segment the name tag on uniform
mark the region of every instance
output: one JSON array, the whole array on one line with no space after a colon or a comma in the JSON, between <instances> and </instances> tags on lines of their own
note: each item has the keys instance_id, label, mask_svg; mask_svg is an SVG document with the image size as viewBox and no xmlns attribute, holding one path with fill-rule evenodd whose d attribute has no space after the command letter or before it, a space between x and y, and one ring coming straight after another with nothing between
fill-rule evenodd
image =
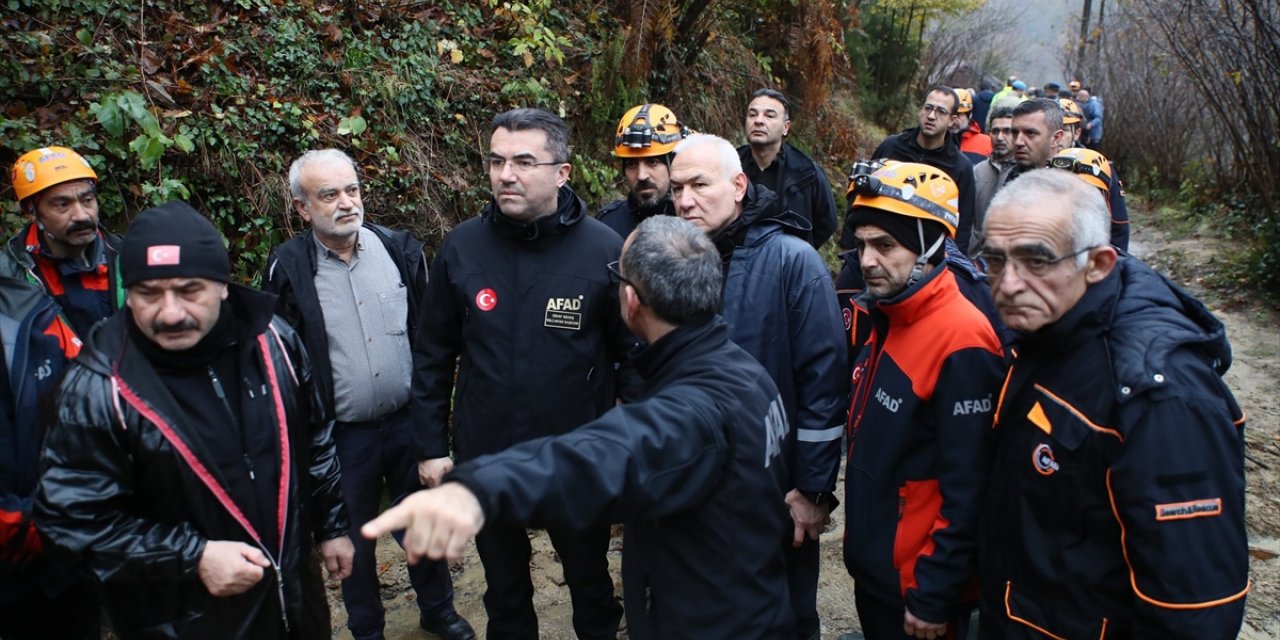
<instances>
[{"instance_id":1,"label":"name tag on uniform","mask_svg":"<svg viewBox=\"0 0 1280 640\"><path fill-rule=\"evenodd\" d=\"M581 330L582 322L582 316L580 312L583 297L579 296L575 298L549 298L547 304L544 317L544 327L575 330Z\"/></svg>"}]
</instances>

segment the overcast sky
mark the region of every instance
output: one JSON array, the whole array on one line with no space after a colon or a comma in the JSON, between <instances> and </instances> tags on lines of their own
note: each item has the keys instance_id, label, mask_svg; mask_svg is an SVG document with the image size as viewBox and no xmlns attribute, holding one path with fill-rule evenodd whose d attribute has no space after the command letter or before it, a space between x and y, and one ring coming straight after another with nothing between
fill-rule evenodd
<instances>
[{"instance_id":1,"label":"overcast sky","mask_svg":"<svg viewBox=\"0 0 1280 640\"><path fill-rule=\"evenodd\" d=\"M1012 73L1035 86L1040 86L1051 81L1064 85L1069 79L1065 77L1059 58L1064 45L1064 33L1073 24L1072 19L1078 16L1082 6L1082 0L988 0L990 6L987 11L1006 8L1013 14L1018 15L1021 26L1020 31L1028 45L1019 49L1022 55L1012 61ZM1095 0L1093 10L1096 16L1098 2Z\"/></svg>"}]
</instances>

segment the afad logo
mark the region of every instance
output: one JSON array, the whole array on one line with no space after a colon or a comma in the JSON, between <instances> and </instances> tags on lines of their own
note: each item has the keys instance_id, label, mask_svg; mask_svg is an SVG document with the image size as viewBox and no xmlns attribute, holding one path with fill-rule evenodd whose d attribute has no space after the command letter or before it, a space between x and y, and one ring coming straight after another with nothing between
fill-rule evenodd
<instances>
[{"instance_id":1,"label":"afad logo","mask_svg":"<svg viewBox=\"0 0 1280 640\"><path fill-rule=\"evenodd\" d=\"M1052 450L1049 445L1042 443L1033 450L1032 457L1032 461L1036 471L1042 475L1049 476L1059 470L1059 465L1056 461Z\"/></svg>"},{"instance_id":2,"label":"afad logo","mask_svg":"<svg viewBox=\"0 0 1280 640\"><path fill-rule=\"evenodd\" d=\"M482 311L490 311L495 308L498 302L498 298L496 292L490 288L485 288L478 292L475 297L475 303L478 309Z\"/></svg>"}]
</instances>

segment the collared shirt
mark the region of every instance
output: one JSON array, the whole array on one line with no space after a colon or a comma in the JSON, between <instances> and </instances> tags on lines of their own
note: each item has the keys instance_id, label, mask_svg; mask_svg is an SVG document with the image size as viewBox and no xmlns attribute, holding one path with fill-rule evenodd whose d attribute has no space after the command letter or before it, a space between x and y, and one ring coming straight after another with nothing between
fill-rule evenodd
<instances>
[{"instance_id":1,"label":"collared shirt","mask_svg":"<svg viewBox=\"0 0 1280 640\"><path fill-rule=\"evenodd\" d=\"M403 407L409 400L412 356L407 330L408 310L408 291L392 258L373 231L363 227L359 231L356 248L348 264L316 239L317 247L317 269L314 282L323 313L328 340L333 381L336 418L339 422L358 422L381 418Z\"/></svg>"}]
</instances>

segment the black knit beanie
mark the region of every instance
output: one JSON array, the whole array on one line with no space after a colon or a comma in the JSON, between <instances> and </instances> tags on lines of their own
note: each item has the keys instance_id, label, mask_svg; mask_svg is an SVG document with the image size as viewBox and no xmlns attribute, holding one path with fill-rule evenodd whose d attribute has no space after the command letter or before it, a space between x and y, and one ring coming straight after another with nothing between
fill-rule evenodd
<instances>
[{"instance_id":1,"label":"black knit beanie","mask_svg":"<svg viewBox=\"0 0 1280 640\"><path fill-rule=\"evenodd\" d=\"M145 280L169 278L203 278L225 283L230 280L229 258L221 235L210 221L185 202L173 201L144 211L133 221L123 239L120 255L123 284L127 287Z\"/></svg>"},{"instance_id":2,"label":"black knit beanie","mask_svg":"<svg viewBox=\"0 0 1280 640\"><path fill-rule=\"evenodd\" d=\"M873 225L882 229L891 235L899 244L918 255L934 244L947 231L941 223L885 211L866 206L852 207L845 224L854 227L865 225ZM929 263L936 265L941 263L945 257L945 250L940 246L928 259ZM924 247L920 245L920 236L916 223L918 219L922 224Z\"/></svg>"}]
</instances>

